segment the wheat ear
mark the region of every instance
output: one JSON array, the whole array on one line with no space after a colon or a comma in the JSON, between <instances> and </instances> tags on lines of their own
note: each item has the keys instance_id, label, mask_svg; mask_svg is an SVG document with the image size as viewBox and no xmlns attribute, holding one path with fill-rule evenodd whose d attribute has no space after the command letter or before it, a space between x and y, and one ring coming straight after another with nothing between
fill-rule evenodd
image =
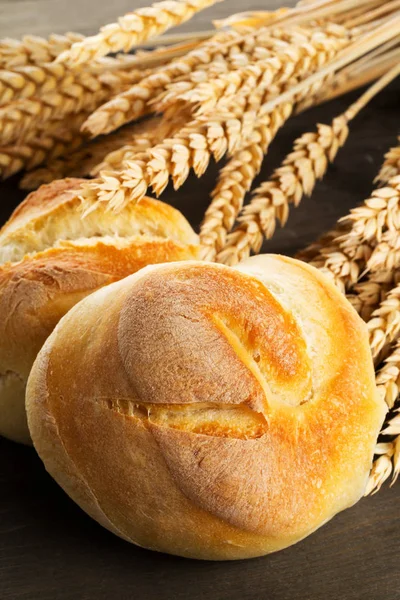
<instances>
[{"instance_id":1,"label":"wheat ear","mask_svg":"<svg viewBox=\"0 0 400 600\"><path fill-rule=\"evenodd\" d=\"M103 170L117 170L121 169L126 161L134 160L136 155L141 152L152 147L175 134L191 121L191 115L187 112L183 111L179 114L173 114L170 119L167 114L149 119L142 124L134 124L138 135L133 140L104 156L103 160L92 168L90 174L97 177Z\"/></svg>"},{"instance_id":2,"label":"wheat ear","mask_svg":"<svg viewBox=\"0 0 400 600\"><path fill-rule=\"evenodd\" d=\"M292 31L288 31L277 29L270 32L269 37L272 43L272 48L259 49L254 58L249 64L235 69L211 81L195 83L193 88L177 95L177 100L197 105L197 114L202 114L210 111L220 102L225 104L237 94L250 96L255 89L264 89L268 91L271 85L277 84L281 86L293 76L297 77L297 82L315 72L331 59L342 49L351 42L352 37L350 32L343 27L338 27L328 23L323 29L296 29ZM270 93L265 98L264 103L271 97ZM274 43L279 42L274 49Z\"/></svg>"},{"instance_id":3,"label":"wheat ear","mask_svg":"<svg viewBox=\"0 0 400 600\"><path fill-rule=\"evenodd\" d=\"M5 179L23 169L32 169L47 160L52 160L66 153L72 152L81 146L84 142L86 138L80 131L81 126L87 117L88 113L84 111L75 115L71 115L66 121L58 121L50 122L38 127L32 131L23 144L0 147L0 178Z\"/></svg>"},{"instance_id":4,"label":"wheat ear","mask_svg":"<svg viewBox=\"0 0 400 600\"><path fill-rule=\"evenodd\" d=\"M270 85L273 79L282 85L294 72L298 78L313 71L333 56L338 50L349 42L349 33L343 28L327 25L324 31L297 29L290 33L283 30L265 31L257 31L240 38L237 33L225 32L219 33L183 59L174 61L167 67L160 69L153 75L98 109L90 118L85 125L86 130L95 135L108 132L152 110L164 111L174 104L191 103L203 98L198 107L197 115L211 110L219 98L226 105L236 92L249 95L249 91ZM202 86L212 94L206 103Z\"/></svg>"},{"instance_id":5,"label":"wheat ear","mask_svg":"<svg viewBox=\"0 0 400 600\"><path fill-rule=\"evenodd\" d=\"M14 101L35 97L39 98L42 95L56 91L60 93L64 93L68 94L69 89L74 86L80 86L88 89L92 91L96 90L93 80L97 78L89 72L82 69L73 71L61 64L53 63L46 63L40 66L34 65L17 67L13 70L4 70L0 71L0 107ZM137 69L129 71L126 75L126 80L133 84L143 78L144 74L142 70ZM108 68L108 61L103 60L103 66L100 61L97 61L97 70L101 73L101 66L104 71ZM124 64L124 61L117 60L118 63ZM103 79L108 76L104 75Z\"/></svg>"},{"instance_id":6,"label":"wheat ear","mask_svg":"<svg viewBox=\"0 0 400 600\"><path fill-rule=\"evenodd\" d=\"M206 122L192 121L175 135L150 149L132 161L126 161L121 171L102 172L99 179L82 186L82 199L92 208L95 202L107 202L111 210L119 210L129 202L141 200L151 185L157 195L161 194L171 178L175 189L179 188L187 178L191 168L199 178L205 172L212 156L218 161L222 158L229 148L235 147L242 138L242 131L243 123L233 115L224 114Z\"/></svg>"},{"instance_id":7,"label":"wheat ear","mask_svg":"<svg viewBox=\"0 0 400 600\"><path fill-rule=\"evenodd\" d=\"M288 103L277 108L271 113L267 122L254 130L249 145L235 153L220 173L218 183L212 193L212 200L206 212L200 231L200 241L202 246L203 260L214 260L217 253L225 246L227 233L231 230L242 207L245 196L251 187L253 180L260 171L263 159L270 144L279 130L290 116L292 112L292 104Z\"/></svg>"},{"instance_id":8,"label":"wheat ear","mask_svg":"<svg viewBox=\"0 0 400 600\"><path fill-rule=\"evenodd\" d=\"M134 158L135 155L149 148L165 137L165 133L174 131L180 125L176 122L164 123L162 117L154 117L141 123L128 126L106 137L101 137L97 140L88 142L83 147L54 160L48 162L46 166L25 175L20 185L23 189L34 189L45 183L68 176L81 177L90 175L95 177L100 170L107 168L119 168L125 160Z\"/></svg>"},{"instance_id":9,"label":"wheat ear","mask_svg":"<svg viewBox=\"0 0 400 600\"><path fill-rule=\"evenodd\" d=\"M392 458L392 466L393 470L392 485L396 482L400 472L400 420L399 409L397 409L397 414L388 421L387 426L383 429L382 434L385 435L396 435L392 443L393 449L393 453L389 451L388 458Z\"/></svg>"},{"instance_id":10,"label":"wheat ear","mask_svg":"<svg viewBox=\"0 0 400 600\"><path fill-rule=\"evenodd\" d=\"M252 250L257 253L260 249L264 238L270 239L274 232L277 218L283 226L288 218L289 204L298 205L304 195L310 195L314 188L316 181L324 176L329 162L333 161L339 148L344 144L348 134L347 121L346 117L338 117L333 121L331 126L319 125L317 133L309 133L305 134L295 141L293 152L288 155L280 168L275 171L270 180L264 183L255 191L252 201L244 209L243 214L239 218L239 226L229 235L226 247L217 255L217 261L232 265L249 256Z\"/></svg>"},{"instance_id":11,"label":"wheat ear","mask_svg":"<svg viewBox=\"0 0 400 600\"><path fill-rule=\"evenodd\" d=\"M232 265L250 255L251 251L259 252L264 237L268 239L274 234L277 219L284 225L288 217L290 204L298 205L304 195L311 195L317 180L323 177L330 162L334 160L338 150L346 141L348 134L348 122L354 118L376 94L384 88L398 74L400 70L398 65L378 81L329 126L320 124L316 133L305 134L295 142L293 152L287 157L280 168L275 171L270 180L261 185L255 192L253 199L244 209L239 219L239 226L228 237L226 247L217 255L217 261ZM337 284L341 283L336 272L329 268L330 262L321 267L328 274L335 277ZM344 275L342 269L339 275Z\"/></svg>"},{"instance_id":12,"label":"wheat ear","mask_svg":"<svg viewBox=\"0 0 400 600\"><path fill-rule=\"evenodd\" d=\"M381 433L385 435L397 436L392 441L384 443L378 443L375 452L378 457L374 463L370 475L365 495L376 493L387 479L393 474L392 485L397 479L400 472L400 420L399 410L397 407L395 415L391 417L385 425ZM376 375L376 381L378 392L388 405L389 409L393 408L399 396L400 386L400 342L398 339L391 353L385 360L384 364Z\"/></svg>"},{"instance_id":13,"label":"wheat ear","mask_svg":"<svg viewBox=\"0 0 400 600\"><path fill-rule=\"evenodd\" d=\"M386 245L385 234L392 232L396 236L400 219L398 207L400 188L400 177L394 177L385 188L379 188L374 190L371 195L361 206L354 209L340 221L349 229L334 241L333 248L322 248L319 254L311 264L321 269L329 276L333 278L337 286L343 291L347 290L355 285L364 271L374 265L375 270L387 270L387 266L395 263L392 251L398 254L396 248L392 249Z\"/></svg>"},{"instance_id":14,"label":"wheat ear","mask_svg":"<svg viewBox=\"0 0 400 600\"><path fill-rule=\"evenodd\" d=\"M62 52L67 50L75 43L80 42L84 39L83 35L76 33L67 33L64 35L53 34L47 40L41 37L30 35L24 36L21 41L8 38L0 40L0 69L5 69L7 70L26 65L40 65L52 61Z\"/></svg>"},{"instance_id":15,"label":"wheat ear","mask_svg":"<svg viewBox=\"0 0 400 600\"><path fill-rule=\"evenodd\" d=\"M180 57L157 69L147 77L142 78L139 84L116 96L110 101L99 107L90 117L84 125L85 130L94 136L111 132L122 125L133 120L137 119L148 111L151 100L157 98L170 83L177 79L186 79L197 68L212 64L216 54L219 53L219 65L221 61L221 56L224 52L228 52L231 43L240 38L238 32L220 32L190 52L186 56Z\"/></svg>"},{"instance_id":16,"label":"wheat ear","mask_svg":"<svg viewBox=\"0 0 400 600\"><path fill-rule=\"evenodd\" d=\"M329 247L331 248L337 238L342 234L344 229L341 224L337 224L334 229L328 231L322 234L317 240L312 242L306 247L298 251L295 256L298 260L302 260L305 262L310 262L317 259L320 255L322 249Z\"/></svg>"},{"instance_id":17,"label":"wheat ear","mask_svg":"<svg viewBox=\"0 0 400 600\"><path fill-rule=\"evenodd\" d=\"M148 39L159 35L168 29L189 20L194 14L211 6L220 0L165 0L150 7L138 9L119 18L117 23L113 23L102 27L98 34L76 43L68 50L59 55L57 60L71 66L90 62L94 59L112 53L123 51L127 52L133 47Z\"/></svg>"},{"instance_id":18,"label":"wheat ear","mask_svg":"<svg viewBox=\"0 0 400 600\"><path fill-rule=\"evenodd\" d=\"M363 267L373 271L397 268L400 261L400 253L398 247L398 232L400 228L400 176L396 176L389 181L385 187L374 190L370 198L365 201L363 205L352 210L349 216L344 218L352 225L349 233L341 238L340 243L341 248L348 258L353 262L361 246L369 247L369 255Z\"/></svg>"},{"instance_id":19,"label":"wheat ear","mask_svg":"<svg viewBox=\"0 0 400 600\"><path fill-rule=\"evenodd\" d=\"M14 102L0 108L0 145L7 145L18 140L20 144L28 132L38 124L54 120L60 120L70 114L75 114L83 110L92 111L109 97L130 86L130 74L124 71L107 73L96 76L86 72L84 80L76 81L64 90L49 92L40 96Z\"/></svg>"}]
</instances>

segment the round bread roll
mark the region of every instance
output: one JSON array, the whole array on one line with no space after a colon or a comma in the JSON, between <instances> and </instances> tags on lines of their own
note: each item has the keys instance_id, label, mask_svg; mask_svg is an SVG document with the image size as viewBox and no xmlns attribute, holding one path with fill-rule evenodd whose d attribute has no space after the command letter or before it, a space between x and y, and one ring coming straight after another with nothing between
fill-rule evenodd
<instances>
[{"instance_id":1,"label":"round bread roll","mask_svg":"<svg viewBox=\"0 0 400 600\"><path fill-rule=\"evenodd\" d=\"M146 548L199 559L242 559L276 551L303 539L338 512L354 504L363 495L372 461L374 448L386 407L377 393L365 324L338 290L315 269L299 261L281 256L266 255L249 259L236 268L194 261L149 267L80 301L61 321L38 355L28 382L27 399L28 422L34 445L51 475L88 514L117 535Z\"/></svg>"},{"instance_id":2,"label":"round bread roll","mask_svg":"<svg viewBox=\"0 0 400 600\"><path fill-rule=\"evenodd\" d=\"M198 238L182 214L175 209L161 202L147 198L136 205L130 205L117 215L100 206L83 219L79 207L79 188L82 180L66 179L44 186L32 194L20 205L0 232L0 434L17 442L30 443L25 410L25 387L30 370L40 348L61 317L77 302L93 291L135 272L149 264L198 258Z\"/></svg>"}]
</instances>

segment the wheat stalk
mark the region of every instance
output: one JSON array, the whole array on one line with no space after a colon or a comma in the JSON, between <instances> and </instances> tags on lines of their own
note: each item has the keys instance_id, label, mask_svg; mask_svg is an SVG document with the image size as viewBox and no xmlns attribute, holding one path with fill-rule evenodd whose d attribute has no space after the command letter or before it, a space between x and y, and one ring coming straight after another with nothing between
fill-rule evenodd
<instances>
[{"instance_id":1,"label":"wheat stalk","mask_svg":"<svg viewBox=\"0 0 400 600\"><path fill-rule=\"evenodd\" d=\"M39 123L43 123L52 120L60 120L71 114L75 114L84 110L90 112L115 93L130 85L130 74L123 71L108 73L95 76L86 72L85 79L70 85L65 90L49 92L37 98L35 97L10 103L0 109L0 145L9 145L18 139L20 144L22 136L26 136L28 131Z\"/></svg>"},{"instance_id":2,"label":"wheat stalk","mask_svg":"<svg viewBox=\"0 0 400 600\"><path fill-rule=\"evenodd\" d=\"M94 59L112 53L123 51L127 52L133 47L148 39L159 35L168 29L189 20L194 14L214 4L220 0L165 0L165 1L153 4L151 7L138 9L119 18L117 23L113 23L102 27L98 34L76 43L68 50L59 55L58 60L72 66L90 62Z\"/></svg>"},{"instance_id":3,"label":"wheat stalk","mask_svg":"<svg viewBox=\"0 0 400 600\"><path fill-rule=\"evenodd\" d=\"M391 179L397 175L400 175L400 145L390 149L385 155L385 159L383 163L379 173L375 181L382 184L386 184ZM399 140L400 143L400 137Z\"/></svg>"},{"instance_id":4,"label":"wheat stalk","mask_svg":"<svg viewBox=\"0 0 400 600\"><path fill-rule=\"evenodd\" d=\"M52 61L62 52L67 50L75 43L80 42L84 39L83 35L75 33L67 33L64 35L53 34L47 39L31 35L24 36L22 41L7 38L0 40L0 69L4 69L8 70L25 65L38 65Z\"/></svg>"},{"instance_id":5,"label":"wheat stalk","mask_svg":"<svg viewBox=\"0 0 400 600\"><path fill-rule=\"evenodd\" d=\"M217 185L212 194L212 200L206 212L200 231L200 241L203 248L203 259L208 260L214 260L218 251L225 245L227 232L230 231L242 207L245 195L250 188L254 179L260 170L264 156L270 144L279 130L290 116L292 112L292 105L288 104L276 108L269 117L269 121L254 130L250 144L245 148L235 153L228 163L221 171Z\"/></svg>"}]
</instances>

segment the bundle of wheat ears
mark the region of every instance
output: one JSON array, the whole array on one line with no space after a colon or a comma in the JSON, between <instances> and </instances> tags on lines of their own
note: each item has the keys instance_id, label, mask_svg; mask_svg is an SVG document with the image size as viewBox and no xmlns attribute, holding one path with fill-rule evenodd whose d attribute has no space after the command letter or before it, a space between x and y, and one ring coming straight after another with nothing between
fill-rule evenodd
<instances>
[{"instance_id":1,"label":"bundle of wheat ears","mask_svg":"<svg viewBox=\"0 0 400 600\"><path fill-rule=\"evenodd\" d=\"M27 190L64 176L87 176L87 182L81 188L83 215L105 202L110 211L119 211L126 203L139 201L150 190L159 196L171 180L177 190L192 171L200 178L212 160L225 160L200 229L203 259L232 265L261 249L264 239L273 236L277 223L284 227L290 208L311 194L317 180L322 178L349 135L349 125L366 104L400 73L400 0L303 0L294 8L238 14L214 24L214 30L182 36L159 35L219 0L167 0L127 14L91 38L72 33L47 39L27 36L20 41L6 39L0 42L0 176L4 179L22 170L27 171L19 184ZM400 147L389 149L369 199L340 220L336 228L297 255L329 275L367 323L378 388L391 410L381 435L366 494L376 492L392 474L395 482L400 468ZM320 124L294 141L293 149L269 180L257 187L247 205L243 204L272 141L292 115L364 85L372 84L354 104L327 124Z\"/></svg>"}]
</instances>

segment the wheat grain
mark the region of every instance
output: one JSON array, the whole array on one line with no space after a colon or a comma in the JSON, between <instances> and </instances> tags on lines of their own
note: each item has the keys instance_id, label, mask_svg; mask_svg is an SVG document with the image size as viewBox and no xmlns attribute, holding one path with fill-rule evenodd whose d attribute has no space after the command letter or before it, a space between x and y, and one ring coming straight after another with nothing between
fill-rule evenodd
<instances>
[{"instance_id":1,"label":"wheat grain","mask_svg":"<svg viewBox=\"0 0 400 600\"><path fill-rule=\"evenodd\" d=\"M213 199L206 212L200 231L200 241L203 248L203 259L208 260L214 260L218 251L222 249L226 241L226 236L233 226L243 204L245 194L250 188L254 179L260 170L265 153L278 131L289 117L292 111L292 104L287 104L274 110L271 114L268 122L255 129L252 135L251 143L245 148L235 153L228 163L221 171L218 183L212 194Z\"/></svg>"},{"instance_id":2,"label":"wheat grain","mask_svg":"<svg viewBox=\"0 0 400 600\"><path fill-rule=\"evenodd\" d=\"M378 372L377 370L376 378L376 382L379 394L385 401L390 410L393 407L400 393L400 342L397 341L390 355L385 360L384 364Z\"/></svg>"},{"instance_id":3,"label":"wheat grain","mask_svg":"<svg viewBox=\"0 0 400 600\"><path fill-rule=\"evenodd\" d=\"M382 353L394 339L396 339L400 331L400 285L398 285L390 291L377 309L373 313L371 318L367 324L372 355L376 363L380 362L382 358Z\"/></svg>"},{"instance_id":4,"label":"wheat grain","mask_svg":"<svg viewBox=\"0 0 400 600\"><path fill-rule=\"evenodd\" d=\"M52 61L62 52L67 50L75 43L80 42L84 39L83 35L75 33L68 33L64 35L52 34L47 40L41 37L30 35L24 36L21 41L7 38L0 40L0 69L13 69L25 65L38 65Z\"/></svg>"},{"instance_id":5,"label":"wheat grain","mask_svg":"<svg viewBox=\"0 0 400 600\"><path fill-rule=\"evenodd\" d=\"M114 23L104 26L97 35L86 38L80 42L76 43L68 50L59 55L58 60L71 66L90 62L94 59L112 53L123 51L127 52L133 47L148 39L159 35L168 29L189 20L195 13L215 4L218 0L165 0L165 1L153 4L151 7L138 9L118 19L118 23Z\"/></svg>"},{"instance_id":6,"label":"wheat grain","mask_svg":"<svg viewBox=\"0 0 400 600\"><path fill-rule=\"evenodd\" d=\"M383 163L379 173L375 181L384 184L388 183L390 179L391 179L397 175L400 175L400 145L390 149L385 155L385 159Z\"/></svg>"},{"instance_id":7,"label":"wheat grain","mask_svg":"<svg viewBox=\"0 0 400 600\"><path fill-rule=\"evenodd\" d=\"M373 313L383 301L390 290L398 283L400 271L385 270L387 271L377 271L373 273L368 273L364 281L359 282L353 286L353 293L346 294L348 299L363 319L365 322L369 321Z\"/></svg>"},{"instance_id":8,"label":"wheat grain","mask_svg":"<svg viewBox=\"0 0 400 600\"><path fill-rule=\"evenodd\" d=\"M262 184L255 192L251 203L245 207L243 214L239 219L240 224L233 233L229 235L226 247L219 253L217 260L226 264L232 265L249 256L251 251L258 252L261 247L263 238L271 238L275 230L276 219L280 221L283 226L288 218L289 204L298 205L304 195L310 195L314 189L317 179L322 178L326 171L329 163L333 161L339 148L344 144L348 134L347 119L343 115L333 120L331 126L319 125L317 133L306 133L295 141L293 152L288 155L280 168L275 171L270 180Z\"/></svg>"},{"instance_id":9,"label":"wheat grain","mask_svg":"<svg viewBox=\"0 0 400 600\"><path fill-rule=\"evenodd\" d=\"M190 122L190 113L183 112L178 115L173 114L170 119L167 114L160 117L153 117L145 122L144 127L136 123L137 134L131 142L111 152L104 156L103 160L92 168L90 174L96 177L101 171L108 170L118 170L122 168L125 161L134 159L139 152L149 149L163 140L173 135Z\"/></svg>"},{"instance_id":10,"label":"wheat grain","mask_svg":"<svg viewBox=\"0 0 400 600\"><path fill-rule=\"evenodd\" d=\"M358 270L357 279L362 268L377 270L385 270L396 267L396 262L398 253L397 242L397 233L400 228L400 210L399 206L400 196L400 175L391 179L385 187L374 190L370 197L361 206L354 209L343 220L350 224L350 231L339 239L341 249L356 272ZM368 249L364 254L362 264L357 265L357 261L360 256L360 248ZM390 243L390 239L394 244L393 248Z\"/></svg>"},{"instance_id":11,"label":"wheat grain","mask_svg":"<svg viewBox=\"0 0 400 600\"><path fill-rule=\"evenodd\" d=\"M384 482L389 478L393 470L392 457L394 453L394 445L390 444L387 448L386 452L380 455L378 459L376 459L371 470L365 491L364 496L372 495L379 491ZM378 444L378 449L381 444Z\"/></svg>"},{"instance_id":12,"label":"wheat grain","mask_svg":"<svg viewBox=\"0 0 400 600\"><path fill-rule=\"evenodd\" d=\"M396 229L392 230L388 230L382 234L382 241L375 247L367 264L367 269L373 272L381 270L392 270L397 268L400 263L400 241L399 230Z\"/></svg>"},{"instance_id":13,"label":"wheat grain","mask_svg":"<svg viewBox=\"0 0 400 600\"><path fill-rule=\"evenodd\" d=\"M26 136L28 131L39 123L43 123L53 120L62 120L66 115L79 113L83 110L90 112L111 96L130 85L130 73L122 72L105 73L98 76L87 73L85 75L85 81L76 82L68 86L65 90L49 92L37 98L35 97L10 103L0 109L0 145L7 145L16 141L20 144L24 142L22 138Z\"/></svg>"}]
</instances>

